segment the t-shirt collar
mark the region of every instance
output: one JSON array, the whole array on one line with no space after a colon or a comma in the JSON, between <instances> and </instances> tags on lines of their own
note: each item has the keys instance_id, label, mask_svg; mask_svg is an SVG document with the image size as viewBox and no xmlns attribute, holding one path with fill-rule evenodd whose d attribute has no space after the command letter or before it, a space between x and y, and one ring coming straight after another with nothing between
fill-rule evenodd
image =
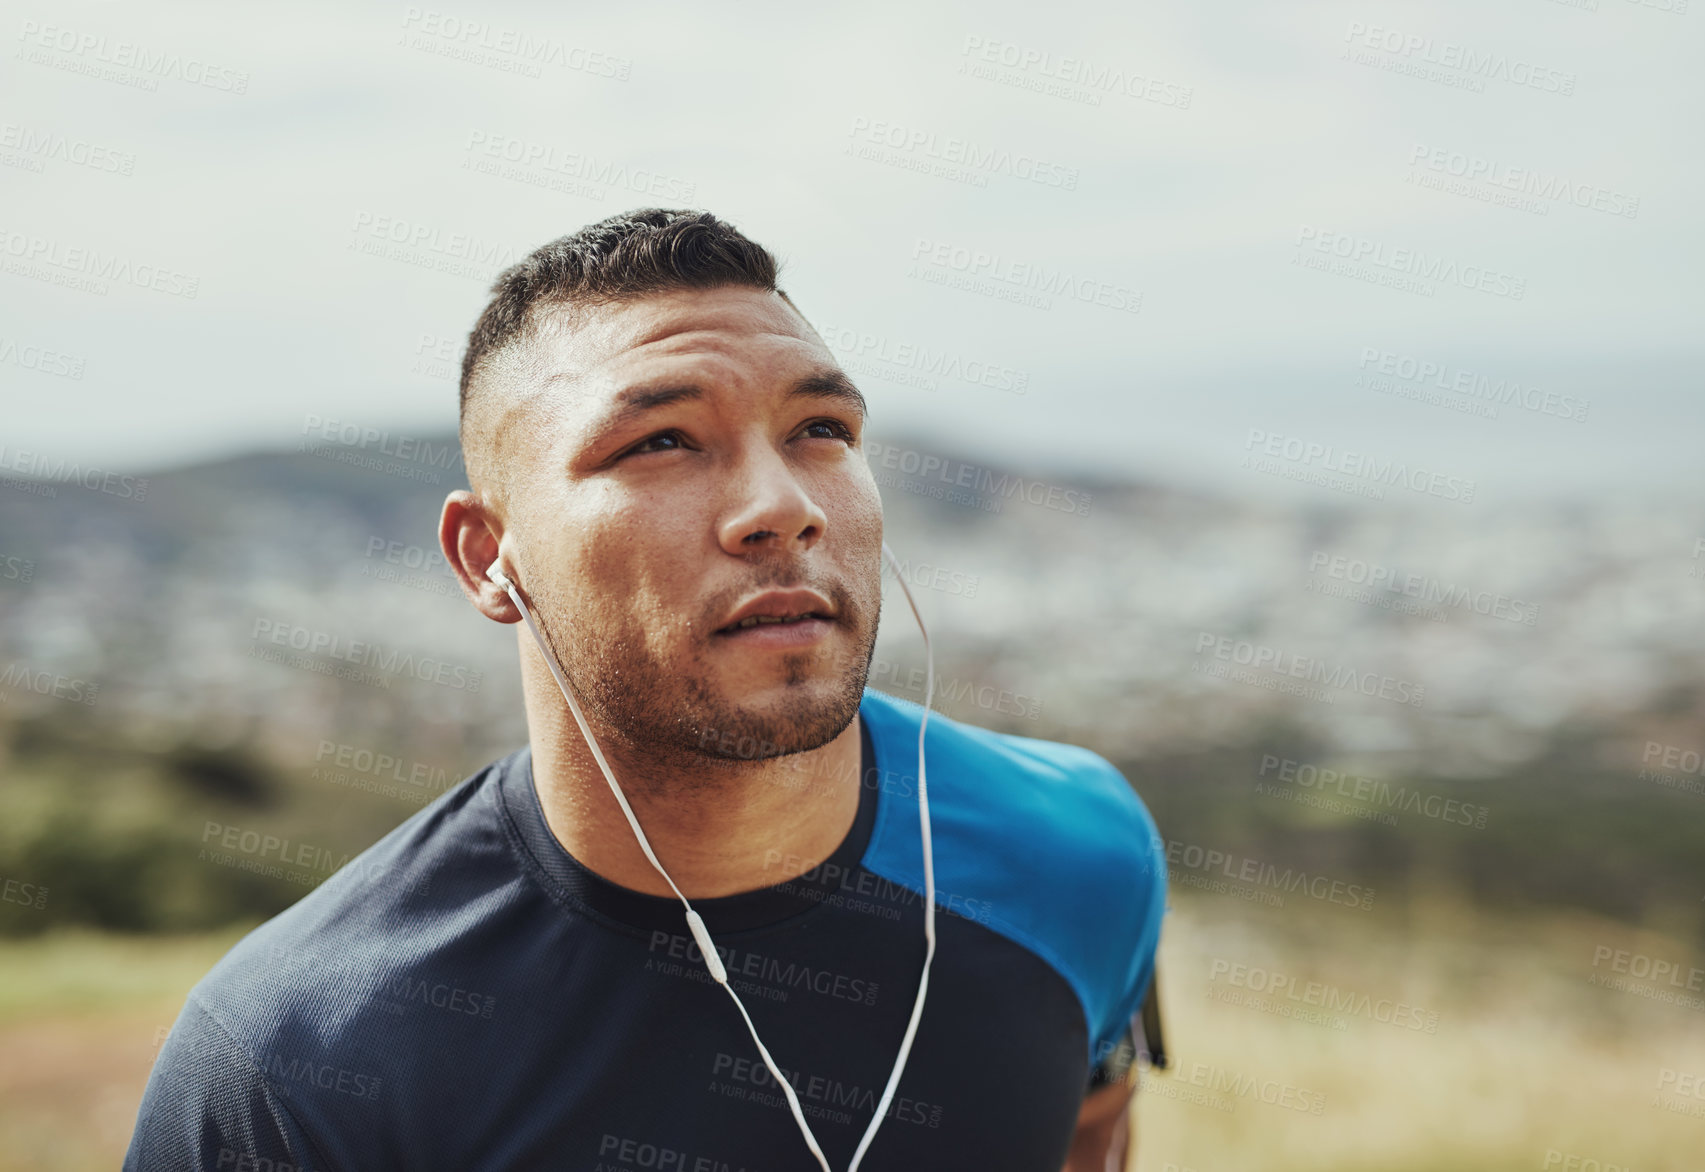
<instances>
[{"instance_id":1,"label":"t-shirt collar","mask_svg":"<svg viewBox=\"0 0 1705 1172\"><path fill-rule=\"evenodd\" d=\"M595 915L646 931L685 931L684 908L676 897L645 894L609 881L575 860L550 831L534 783L530 745L507 758L499 767L498 792L504 810L532 858L557 893ZM690 899L713 934L745 931L769 926L819 907L842 887L861 862L876 822L881 787L876 780L875 753L867 720L859 716L861 748L859 808L851 829L828 859L807 871L773 885L718 898Z\"/></svg>"}]
</instances>

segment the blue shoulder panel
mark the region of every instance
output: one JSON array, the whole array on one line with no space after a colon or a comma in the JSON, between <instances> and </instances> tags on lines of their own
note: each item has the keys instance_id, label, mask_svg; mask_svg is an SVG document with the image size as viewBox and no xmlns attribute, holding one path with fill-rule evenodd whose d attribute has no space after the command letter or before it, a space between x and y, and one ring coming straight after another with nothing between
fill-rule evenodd
<instances>
[{"instance_id":1,"label":"blue shoulder panel","mask_svg":"<svg viewBox=\"0 0 1705 1172\"><path fill-rule=\"evenodd\" d=\"M930 712L925 749L937 904L967 916L1028 949L1051 965L1076 992L1085 1013L1092 1066L1138 1010L1150 982L1166 897L1165 853L1149 812L1121 773L1102 757L1081 747L979 729ZM881 789L877 822L862 863L867 870L919 893L924 889L916 778L920 705L866 688L860 710L871 732Z\"/></svg>"}]
</instances>

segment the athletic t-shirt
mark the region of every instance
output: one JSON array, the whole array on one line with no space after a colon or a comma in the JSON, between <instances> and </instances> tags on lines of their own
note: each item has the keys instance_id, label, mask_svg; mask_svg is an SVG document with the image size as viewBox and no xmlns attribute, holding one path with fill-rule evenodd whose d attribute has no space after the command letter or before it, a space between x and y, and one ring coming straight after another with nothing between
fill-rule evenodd
<instances>
[{"instance_id":1,"label":"athletic t-shirt","mask_svg":"<svg viewBox=\"0 0 1705 1172\"><path fill-rule=\"evenodd\" d=\"M525 748L481 770L403 823L296 904L243 938L193 990L152 1068L125 1169L229 1169L235 1172L532 1169L788 1172L818 1167L730 996L710 980L677 900L620 888L577 863L548 830ZM1079 747L980 729L931 713L926 761L936 882L937 944L924 1011L897 1093L860 1167L876 1172L958 1168L1059 1172L1100 1057L1124 1053L1150 981L1165 901L1165 861L1149 814L1124 777L1100 756ZM875 1111L911 1015L925 951L916 757L921 706L866 689L860 707L863 749L861 798L853 828L827 861L772 857L777 885L696 902L734 986L836 1172L847 1166Z\"/></svg>"}]
</instances>

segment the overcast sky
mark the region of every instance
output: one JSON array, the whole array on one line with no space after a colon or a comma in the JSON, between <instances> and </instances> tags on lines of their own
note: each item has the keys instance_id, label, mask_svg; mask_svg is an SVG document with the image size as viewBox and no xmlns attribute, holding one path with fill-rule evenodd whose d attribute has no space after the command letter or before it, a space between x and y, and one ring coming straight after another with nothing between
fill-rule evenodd
<instances>
[{"instance_id":1,"label":"overcast sky","mask_svg":"<svg viewBox=\"0 0 1705 1172\"><path fill-rule=\"evenodd\" d=\"M924 434L949 450L1259 494L1315 492L1284 477L1387 459L1476 483L1480 502L1637 489L1687 503L1704 481L1699 213L1705 8L1629 0L1472 3L1015 4L697 5L6 4L0 151L4 447L142 473L197 458L296 445L310 416L414 435L454 426L454 359L498 269L540 244L621 209L648 204L711 208L784 257L784 286L836 345L874 406L873 435ZM1268 475L1239 463L1267 448Z\"/></svg>"}]
</instances>

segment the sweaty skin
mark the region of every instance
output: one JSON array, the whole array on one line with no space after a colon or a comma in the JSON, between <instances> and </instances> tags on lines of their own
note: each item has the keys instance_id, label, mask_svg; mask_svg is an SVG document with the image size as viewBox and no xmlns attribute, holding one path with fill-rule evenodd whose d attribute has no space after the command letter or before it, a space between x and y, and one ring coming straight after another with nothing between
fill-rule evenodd
<instances>
[{"instance_id":1,"label":"sweaty skin","mask_svg":"<svg viewBox=\"0 0 1705 1172\"><path fill-rule=\"evenodd\" d=\"M776 293L731 287L677 292L576 311L573 328L544 332L527 382L481 396L483 418L467 429L489 446L468 467L500 469L499 483L449 494L441 516L440 542L468 597L488 619L518 624L520 613L484 572L500 553L536 614L641 825L667 870L688 897L716 897L784 882L828 857L850 829L858 808L860 739L856 715L874 643L880 606L881 502L862 451L863 403L812 328ZM574 858L610 881L647 894L669 895L669 887L641 852L531 637L516 627L538 793L551 831ZM832 607L833 621L807 646L779 647L715 632L743 602L769 589L813 589ZM650 406L630 404L633 395L663 391L688 392Z\"/></svg>"}]
</instances>

